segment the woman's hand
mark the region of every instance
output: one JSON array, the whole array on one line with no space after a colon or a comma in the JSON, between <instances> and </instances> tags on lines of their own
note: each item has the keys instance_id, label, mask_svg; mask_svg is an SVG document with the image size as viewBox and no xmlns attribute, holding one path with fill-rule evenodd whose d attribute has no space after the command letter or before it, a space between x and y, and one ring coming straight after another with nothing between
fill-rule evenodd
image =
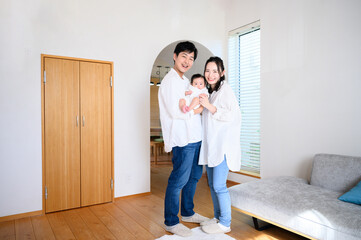
<instances>
[{"instance_id":1,"label":"woman's hand","mask_svg":"<svg viewBox=\"0 0 361 240\"><path fill-rule=\"evenodd\" d=\"M200 103L203 107L207 108L213 115L217 110L217 108L209 102L209 99L207 95L205 94L200 94L199 97Z\"/></svg>"},{"instance_id":2,"label":"woman's hand","mask_svg":"<svg viewBox=\"0 0 361 240\"><path fill-rule=\"evenodd\" d=\"M209 100L206 94L203 93L199 95L199 100L201 105L207 108L206 106L210 104L209 101Z\"/></svg>"}]
</instances>

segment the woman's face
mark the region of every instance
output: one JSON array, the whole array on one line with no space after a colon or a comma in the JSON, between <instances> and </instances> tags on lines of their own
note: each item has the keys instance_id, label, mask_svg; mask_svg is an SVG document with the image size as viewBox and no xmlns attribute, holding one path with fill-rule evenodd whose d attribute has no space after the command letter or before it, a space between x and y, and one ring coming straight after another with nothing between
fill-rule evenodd
<instances>
[{"instance_id":1,"label":"woman's face","mask_svg":"<svg viewBox=\"0 0 361 240\"><path fill-rule=\"evenodd\" d=\"M205 73L204 73L206 81L210 84L211 88L214 88L217 82L220 80L221 76L223 76L224 73L219 73L218 71L217 64L214 62L209 62L206 66Z\"/></svg>"}]
</instances>

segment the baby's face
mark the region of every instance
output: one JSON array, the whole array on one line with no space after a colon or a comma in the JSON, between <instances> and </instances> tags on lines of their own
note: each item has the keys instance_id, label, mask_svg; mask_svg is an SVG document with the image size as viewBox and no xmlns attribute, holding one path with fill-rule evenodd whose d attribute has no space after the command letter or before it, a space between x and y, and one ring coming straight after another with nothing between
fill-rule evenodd
<instances>
[{"instance_id":1,"label":"baby's face","mask_svg":"<svg viewBox=\"0 0 361 240\"><path fill-rule=\"evenodd\" d=\"M202 89L206 87L205 86L204 79L202 78L197 78L193 79L193 81L192 86L198 88L198 89Z\"/></svg>"}]
</instances>

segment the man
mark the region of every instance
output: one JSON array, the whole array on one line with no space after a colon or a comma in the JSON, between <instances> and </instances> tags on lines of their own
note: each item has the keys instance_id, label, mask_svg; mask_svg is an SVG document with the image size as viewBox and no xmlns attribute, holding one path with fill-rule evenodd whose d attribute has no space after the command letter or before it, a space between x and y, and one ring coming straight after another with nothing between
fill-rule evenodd
<instances>
[{"instance_id":1,"label":"man","mask_svg":"<svg viewBox=\"0 0 361 240\"><path fill-rule=\"evenodd\" d=\"M163 79L158 93L161 125L166 152L173 151L173 169L169 177L165 197L165 211L164 209L166 230L174 234L186 237L192 234L191 230L179 222L178 214L179 210L179 195L182 190L181 203L181 211L182 221L189 222L200 223L209 219L198 214L193 211L194 206L193 199L198 181L202 175L202 166L198 165L199 152L202 138L201 114L203 107L184 113L179 109L179 100L184 98L186 89L188 89L190 82L184 75L192 66L197 56L197 50L194 44L188 41L178 43L174 51L173 59L175 65Z\"/></svg>"}]
</instances>

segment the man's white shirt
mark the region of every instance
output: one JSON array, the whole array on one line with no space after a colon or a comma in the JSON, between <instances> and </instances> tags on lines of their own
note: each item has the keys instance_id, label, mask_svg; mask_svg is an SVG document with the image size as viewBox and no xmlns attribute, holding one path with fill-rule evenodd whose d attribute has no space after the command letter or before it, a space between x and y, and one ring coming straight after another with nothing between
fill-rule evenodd
<instances>
[{"instance_id":1,"label":"man's white shirt","mask_svg":"<svg viewBox=\"0 0 361 240\"><path fill-rule=\"evenodd\" d=\"M190 82L183 74L183 78L180 77L176 71L172 68L167 75L163 78L158 94L160 116L162 131L166 152L170 152L173 147L183 147L190 143L198 142L202 140L202 132L201 117L199 113L195 115L193 111L186 113L182 112L179 107L179 101L181 98L185 98L185 91L190 87Z\"/></svg>"}]
</instances>

